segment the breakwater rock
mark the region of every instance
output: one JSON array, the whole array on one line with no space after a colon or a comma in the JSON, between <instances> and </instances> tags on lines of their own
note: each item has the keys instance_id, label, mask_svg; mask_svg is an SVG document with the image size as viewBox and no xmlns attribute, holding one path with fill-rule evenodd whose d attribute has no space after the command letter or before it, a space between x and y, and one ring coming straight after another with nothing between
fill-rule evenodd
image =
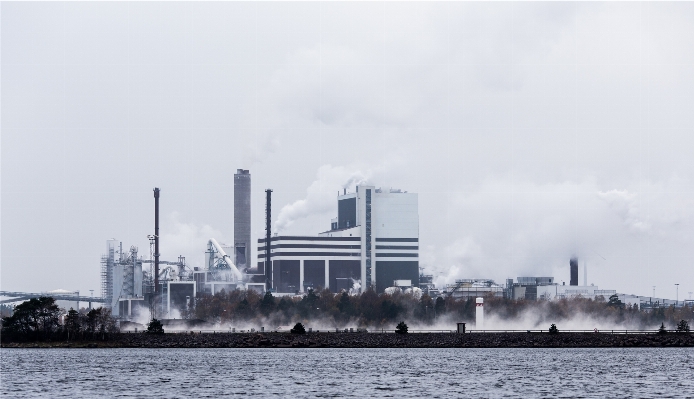
<instances>
[{"instance_id":1,"label":"breakwater rock","mask_svg":"<svg viewBox=\"0 0 694 399\"><path fill-rule=\"evenodd\" d=\"M694 347L694 333L644 334L578 333L569 332L556 334L542 333L474 333L470 334L440 333L413 333L402 335L391 333L362 333L310 333L299 335L284 333L174 333L159 335L150 335L142 333L125 333L117 334L107 341L95 341L20 343L4 342L1 347L116 347L125 348L132 347L155 348L458 348L540 348L645 347Z\"/></svg>"}]
</instances>

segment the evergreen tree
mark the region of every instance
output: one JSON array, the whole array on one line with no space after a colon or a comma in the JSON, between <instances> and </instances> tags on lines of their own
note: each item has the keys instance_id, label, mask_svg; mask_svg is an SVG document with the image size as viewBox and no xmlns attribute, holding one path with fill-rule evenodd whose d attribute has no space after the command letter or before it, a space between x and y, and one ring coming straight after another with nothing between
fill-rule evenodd
<instances>
[{"instance_id":1,"label":"evergreen tree","mask_svg":"<svg viewBox=\"0 0 694 399\"><path fill-rule=\"evenodd\" d=\"M79 332L81 328L80 323L80 316L78 312L71 307L65 318L65 329L68 334L68 339L76 339Z\"/></svg>"},{"instance_id":2,"label":"evergreen tree","mask_svg":"<svg viewBox=\"0 0 694 399\"><path fill-rule=\"evenodd\" d=\"M89 311L86 316L86 324L85 329L88 333L93 334L97 333L99 330L99 320L101 317L101 313L103 308L94 308Z\"/></svg>"},{"instance_id":3,"label":"evergreen tree","mask_svg":"<svg viewBox=\"0 0 694 399\"><path fill-rule=\"evenodd\" d=\"M294 309L294 302L293 302L289 299L285 297L282 297L279 302L277 308L282 314L285 320L289 319L293 313Z\"/></svg>"},{"instance_id":4,"label":"evergreen tree","mask_svg":"<svg viewBox=\"0 0 694 399\"><path fill-rule=\"evenodd\" d=\"M299 314L300 314L302 318L307 318L314 314L316 310L316 303L320 297L313 291L315 290L310 289L307 294L301 300L298 305Z\"/></svg>"},{"instance_id":5,"label":"evergreen tree","mask_svg":"<svg viewBox=\"0 0 694 399\"><path fill-rule=\"evenodd\" d=\"M624 305L619 298L617 294L614 294L610 296L607 305L613 307L618 308L622 308L625 306Z\"/></svg>"},{"instance_id":6,"label":"evergreen tree","mask_svg":"<svg viewBox=\"0 0 694 399\"><path fill-rule=\"evenodd\" d=\"M16 306L12 315L3 319L2 327L3 333L28 339L44 339L49 337L52 333L58 329L60 310L52 297L42 297L38 298L33 298Z\"/></svg>"},{"instance_id":7,"label":"evergreen tree","mask_svg":"<svg viewBox=\"0 0 694 399\"><path fill-rule=\"evenodd\" d=\"M401 310L397 304L392 301L388 299L384 299L381 304L381 310L382 318L388 320L393 320L397 318Z\"/></svg>"},{"instance_id":8,"label":"evergreen tree","mask_svg":"<svg viewBox=\"0 0 694 399\"><path fill-rule=\"evenodd\" d=\"M408 332L408 326L403 322L405 321L401 321L396 327L395 333L400 334L407 334Z\"/></svg>"},{"instance_id":9,"label":"evergreen tree","mask_svg":"<svg viewBox=\"0 0 694 399\"><path fill-rule=\"evenodd\" d=\"M435 302L435 313L437 317L443 315L445 312L445 301L442 297L438 297Z\"/></svg>"},{"instance_id":10,"label":"evergreen tree","mask_svg":"<svg viewBox=\"0 0 694 399\"><path fill-rule=\"evenodd\" d=\"M340 297L339 303L338 304L338 308L340 312L346 318L352 315L352 310L353 312L352 306L349 295L345 292L343 292Z\"/></svg>"},{"instance_id":11,"label":"evergreen tree","mask_svg":"<svg viewBox=\"0 0 694 399\"><path fill-rule=\"evenodd\" d=\"M658 331L658 334L666 334L667 332L667 330L665 326L664 327L664 323L661 323L661 325Z\"/></svg>"},{"instance_id":12,"label":"evergreen tree","mask_svg":"<svg viewBox=\"0 0 694 399\"><path fill-rule=\"evenodd\" d=\"M425 294L420 297L418 310L420 311L418 315L421 319L428 320L432 319L434 314L434 302L429 295Z\"/></svg>"},{"instance_id":13,"label":"evergreen tree","mask_svg":"<svg viewBox=\"0 0 694 399\"><path fill-rule=\"evenodd\" d=\"M290 333L295 334L305 334L306 332L305 327L300 323L296 323L294 327L290 330Z\"/></svg>"},{"instance_id":14,"label":"evergreen tree","mask_svg":"<svg viewBox=\"0 0 694 399\"><path fill-rule=\"evenodd\" d=\"M235 311L235 315L240 319L242 320L246 320L252 317L252 314L251 307L247 299L244 298L244 299L239 302L237 306Z\"/></svg>"},{"instance_id":15,"label":"evergreen tree","mask_svg":"<svg viewBox=\"0 0 694 399\"><path fill-rule=\"evenodd\" d=\"M267 316L275 310L275 300L270 291L267 291L264 296L260 304L260 310L263 315Z\"/></svg>"},{"instance_id":16,"label":"evergreen tree","mask_svg":"<svg viewBox=\"0 0 694 399\"><path fill-rule=\"evenodd\" d=\"M686 320L682 320L678 323L677 327L677 331L680 332L690 332L690 328L687 321Z\"/></svg>"},{"instance_id":17,"label":"evergreen tree","mask_svg":"<svg viewBox=\"0 0 694 399\"><path fill-rule=\"evenodd\" d=\"M152 319L148 324L148 327L146 333L151 334L159 335L160 334L164 334L164 330L161 321L160 321L156 319Z\"/></svg>"}]
</instances>

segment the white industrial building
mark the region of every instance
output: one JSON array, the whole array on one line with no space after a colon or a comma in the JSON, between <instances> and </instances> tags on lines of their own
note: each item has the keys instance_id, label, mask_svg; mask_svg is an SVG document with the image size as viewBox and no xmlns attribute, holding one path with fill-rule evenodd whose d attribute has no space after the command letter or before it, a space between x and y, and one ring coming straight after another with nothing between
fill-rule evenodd
<instances>
[{"instance_id":1,"label":"white industrial building","mask_svg":"<svg viewBox=\"0 0 694 399\"><path fill-rule=\"evenodd\" d=\"M581 297L596 299L602 297L607 300L612 295L616 294L616 290L605 290L593 285L587 286L578 286L553 284L551 285L537 285L537 299L548 299L546 300Z\"/></svg>"},{"instance_id":2,"label":"white industrial building","mask_svg":"<svg viewBox=\"0 0 694 399\"><path fill-rule=\"evenodd\" d=\"M101 258L102 290L102 296L107 300L106 307L111 308L113 316L120 316L120 311L123 307L119 302L126 299L143 297L143 280L142 259L138 257L138 250L133 245L128 253L123 252L122 243L115 239L109 239L106 243L107 253Z\"/></svg>"},{"instance_id":3,"label":"white industrial building","mask_svg":"<svg viewBox=\"0 0 694 399\"><path fill-rule=\"evenodd\" d=\"M106 247L107 251L101 260L102 290L102 297L106 299L105 307L110 308L113 316L127 319L133 317L142 312L149 311L151 295L154 291L152 271L143 269L143 264L154 262L138 256L138 248L132 245L127 253L123 251L122 243L116 239L108 239ZM158 299L161 303L156 304L163 313L158 317L167 317L175 307L179 309L187 307L190 297L194 298L197 293L196 284L191 275L186 269L185 258L180 256L177 261L163 261L159 262L164 266L160 271L160 290L162 294Z\"/></svg>"},{"instance_id":4,"label":"white industrial building","mask_svg":"<svg viewBox=\"0 0 694 399\"><path fill-rule=\"evenodd\" d=\"M457 279L454 284L448 284L444 291L445 295L458 299L467 299L481 297L491 295L496 297L503 298L504 294L504 287L489 279Z\"/></svg>"},{"instance_id":5,"label":"white industrial building","mask_svg":"<svg viewBox=\"0 0 694 399\"><path fill-rule=\"evenodd\" d=\"M337 197L338 218L333 219L329 230L314 236L277 236L271 238L272 281L271 285L274 291L288 293L303 292L308 288L316 289L325 287L336 293L344 289L358 288L362 291L371 286L378 292L382 292L399 280L401 285L409 281L410 286L419 286L419 226L417 194L390 189L386 190L367 185L358 185L353 193L344 192ZM258 239L258 273L264 273L266 257L265 239Z\"/></svg>"}]
</instances>

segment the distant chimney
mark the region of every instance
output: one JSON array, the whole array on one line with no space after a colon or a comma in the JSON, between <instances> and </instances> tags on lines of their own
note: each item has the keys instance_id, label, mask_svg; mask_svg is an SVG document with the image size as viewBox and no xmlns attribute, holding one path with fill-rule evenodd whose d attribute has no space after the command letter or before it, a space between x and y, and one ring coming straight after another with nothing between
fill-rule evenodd
<instances>
[{"instance_id":1,"label":"distant chimney","mask_svg":"<svg viewBox=\"0 0 694 399\"><path fill-rule=\"evenodd\" d=\"M574 255L570 260L570 285L573 286L578 286L578 258Z\"/></svg>"}]
</instances>

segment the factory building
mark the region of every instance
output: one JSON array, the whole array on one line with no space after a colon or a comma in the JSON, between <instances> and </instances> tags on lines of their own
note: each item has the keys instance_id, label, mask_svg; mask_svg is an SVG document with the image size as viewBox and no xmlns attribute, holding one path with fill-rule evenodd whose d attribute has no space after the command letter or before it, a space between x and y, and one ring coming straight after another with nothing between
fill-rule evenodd
<instances>
[{"instance_id":1,"label":"factory building","mask_svg":"<svg viewBox=\"0 0 694 399\"><path fill-rule=\"evenodd\" d=\"M516 300L520 299L533 300L538 300L538 286L554 285L554 277L517 277L517 281L515 284L512 279L507 280L507 289L508 287L507 297Z\"/></svg>"},{"instance_id":2,"label":"factory building","mask_svg":"<svg viewBox=\"0 0 694 399\"><path fill-rule=\"evenodd\" d=\"M454 284L448 284L444 290L444 296L451 297L458 299L468 299L492 295L496 297L503 298L504 296L504 287L489 279L457 279Z\"/></svg>"},{"instance_id":3,"label":"factory building","mask_svg":"<svg viewBox=\"0 0 694 399\"><path fill-rule=\"evenodd\" d=\"M250 266L251 252L251 176L248 170L238 169L234 177L234 247L233 249L234 263L241 271Z\"/></svg>"},{"instance_id":4,"label":"factory building","mask_svg":"<svg viewBox=\"0 0 694 399\"><path fill-rule=\"evenodd\" d=\"M123 251L121 242L116 239L111 239L106 242L107 253L101 257L102 297L106 299L105 307L111 309L112 315L127 320L135 317L140 313L150 311L150 304L154 290L153 270L144 270L142 265L146 263L153 264L153 259L147 260L138 255L138 248L132 245L127 253ZM159 295L156 303L152 303L161 312L161 316L167 316L175 309L183 309L188 306L187 297L194 298L197 293L197 288L191 274L186 270L185 257L179 256L178 261L159 261L164 267L159 272Z\"/></svg>"},{"instance_id":5,"label":"factory building","mask_svg":"<svg viewBox=\"0 0 694 399\"><path fill-rule=\"evenodd\" d=\"M271 251L273 289L277 292L286 293L304 292L308 289L319 290L327 287L333 292L352 288L354 280L361 280L361 248L360 237L285 236L271 237ZM262 260L267 248L263 240L259 240L259 255ZM265 262L258 261L258 270L264 272Z\"/></svg>"},{"instance_id":6,"label":"factory building","mask_svg":"<svg viewBox=\"0 0 694 399\"><path fill-rule=\"evenodd\" d=\"M102 256L101 261L102 289L102 296L107 300L106 307L111 308L113 316L119 316L121 307L118 302L121 300L131 298L143 298L143 281L142 259L138 257L138 251L137 247L131 246L129 252L124 252L122 248L122 243L115 239L111 239L106 241L106 254Z\"/></svg>"},{"instance_id":7,"label":"factory building","mask_svg":"<svg viewBox=\"0 0 694 399\"><path fill-rule=\"evenodd\" d=\"M565 299L580 297L596 299L600 297L607 299L612 295L616 294L616 290L602 290L597 286L570 286L553 284L549 285L537 286L537 299L544 299L548 300L557 299Z\"/></svg>"},{"instance_id":8,"label":"factory building","mask_svg":"<svg viewBox=\"0 0 694 399\"><path fill-rule=\"evenodd\" d=\"M565 299L580 297L596 299L600 297L607 299L612 295L616 294L616 290L602 290L596 285L585 286L557 284L553 277L517 277L515 284L511 279L507 280L507 296L515 300L523 299L528 300L544 300Z\"/></svg>"},{"instance_id":9,"label":"factory building","mask_svg":"<svg viewBox=\"0 0 694 399\"><path fill-rule=\"evenodd\" d=\"M270 238L272 289L278 292L303 292L307 289L328 288L335 293L345 289L359 289L363 291L371 286L379 293L394 285L396 280L414 287L419 286L419 227L417 194L404 192L400 190L385 190L367 185L358 185L354 193L337 193L337 217L332 219L330 229L315 236L278 236ZM265 270L267 244L265 239L258 239L258 270Z\"/></svg>"},{"instance_id":10,"label":"factory building","mask_svg":"<svg viewBox=\"0 0 694 399\"><path fill-rule=\"evenodd\" d=\"M428 295L432 298L438 298L441 294L438 289L435 285L433 281L433 275L428 275L420 274L419 281L419 287L422 291L422 293Z\"/></svg>"}]
</instances>

